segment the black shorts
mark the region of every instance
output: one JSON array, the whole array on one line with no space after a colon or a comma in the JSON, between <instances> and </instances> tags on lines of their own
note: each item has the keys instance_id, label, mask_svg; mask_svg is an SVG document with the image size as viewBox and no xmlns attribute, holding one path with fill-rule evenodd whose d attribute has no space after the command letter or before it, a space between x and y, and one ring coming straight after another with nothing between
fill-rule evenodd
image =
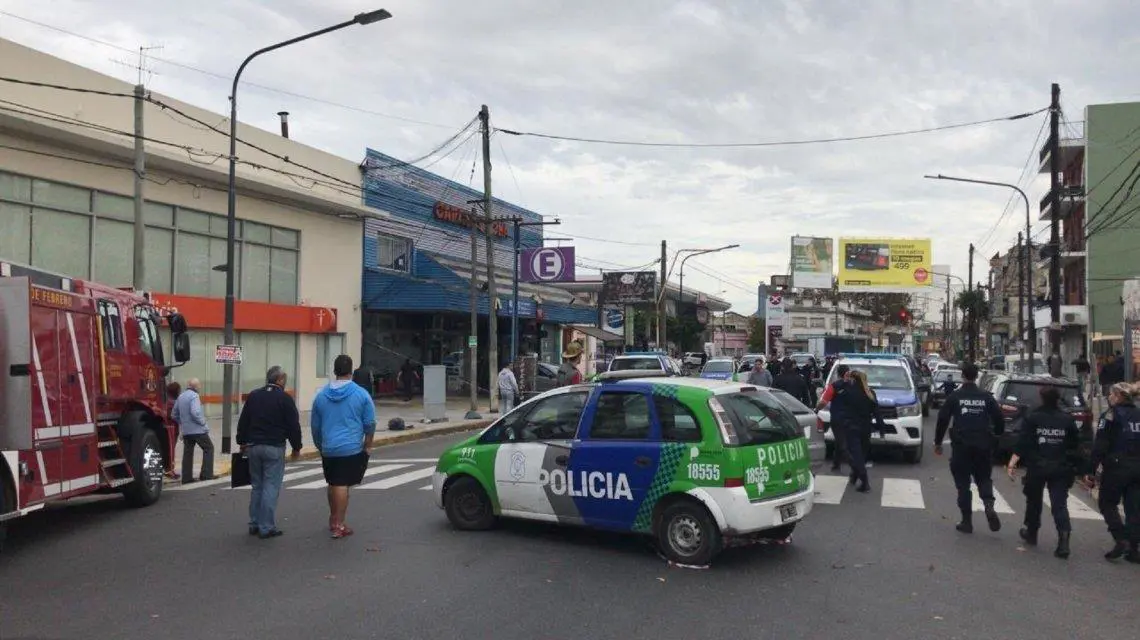
<instances>
[{"instance_id":1,"label":"black shorts","mask_svg":"<svg viewBox=\"0 0 1140 640\"><path fill-rule=\"evenodd\" d=\"M355 455L331 457L322 457L322 465L323 473L326 483L331 486L355 486L362 482L369 460L369 452L362 452Z\"/></svg>"}]
</instances>

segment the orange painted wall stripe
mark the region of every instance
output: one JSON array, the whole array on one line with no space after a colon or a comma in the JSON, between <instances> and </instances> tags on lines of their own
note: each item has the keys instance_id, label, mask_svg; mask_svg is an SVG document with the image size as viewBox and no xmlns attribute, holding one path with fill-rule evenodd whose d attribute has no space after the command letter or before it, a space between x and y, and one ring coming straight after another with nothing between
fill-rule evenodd
<instances>
[{"instance_id":1,"label":"orange painted wall stripe","mask_svg":"<svg viewBox=\"0 0 1140 640\"><path fill-rule=\"evenodd\" d=\"M234 309L235 331L253 331L295 333L337 333L337 312L336 308L301 306L237 300ZM160 309L183 314L190 328L224 330L224 299L218 298L162 294L152 294L153 303Z\"/></svg>"}]
</instances>

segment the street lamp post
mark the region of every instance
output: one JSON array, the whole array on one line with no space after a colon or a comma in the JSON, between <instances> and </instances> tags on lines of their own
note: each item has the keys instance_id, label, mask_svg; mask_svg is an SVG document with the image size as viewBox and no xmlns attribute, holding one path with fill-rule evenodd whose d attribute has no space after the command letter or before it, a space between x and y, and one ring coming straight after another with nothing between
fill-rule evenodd
<instances>
[{"instance_id":1,"label":"street lamp post","mask_svg":"<svg viewBox=\"0 0 1140 640\"><path fill-rule=\"evenodd\" d=\"M1028 353L1023 349L1022 354L1027 360L1028 371L1034 374L1034 358L1036 331L1032 302L1034 295L1033 280L1032 276L1033 270L1028 248L1030 235L1031 219L1031 211L1028 197L1024 191L1016 185L1007 183L947 176L939 174L937 175L925 175L924 178L928 179L945 180L1001 187L1015 190L1024 201L1026 213L1025 222L1025 233L1028 244L1023 248L1026 277L1028 285L1028 322L1027 331L1028 335L1023 337L1028 348ZM1027 303L1023 299L1022 304Z\"/></svg>"},{"instance_id":2,"label":"street lamp post","mask_svg":"<svg viewBox=\"0 0 1140 640\"><path fill-rule=\"evenodd\" d=\"M236 213L236 193L237 91L241 74L249 63L259 55L354 25L368 25L392 17L390 12L384 9L358 14L350 20L260 49L249 55L240 65L233 80L230 98L231 102L229 144L226 262L223 268L226 274L226 288L224 312L224 342L228 345L234 344L234 300ZM231 453L233 369L234 365L224 364L223 384L222 454Z\"/></svg>"},{"instance_id":3,"label":"street lamp post","mask_svg":"<svg viewBox=\"0 0 1140 640\"><path fill-rule=\"evenodd\" d=\"M739 244L732 244L717 248L701 250L695 249L685 249L678 252L678 254L688 252L691 254L682 259L680 267L678 300L683 303L683 278L685 262L689 259L701 255L719 252L736 248L740 246Z\"/></svg>"}]
</instances>

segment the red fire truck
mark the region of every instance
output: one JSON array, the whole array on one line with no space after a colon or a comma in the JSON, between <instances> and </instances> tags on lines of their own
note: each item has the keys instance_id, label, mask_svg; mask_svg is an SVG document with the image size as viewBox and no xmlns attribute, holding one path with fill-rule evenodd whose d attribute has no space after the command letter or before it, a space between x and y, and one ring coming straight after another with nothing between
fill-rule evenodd
<instances>
[{"instance_id":1,"label":"red fire truck","mask_svg":"<svg viewBox=\"0 0 1140 640\"><path fill-rule=\"evenodd\" d=\"M184 319L176 313L162 318L145 294L54 274L11 263L0 262L0 546L5 522L43 508L47 503L95 493L121 493L132 506L147 506L160 499L166 462L173 459L177 429L170 418L165 384L171 368L189 361L189 340ZM166 364L159 329L164 319L172 334L172 364Z\"/></svg>"}]
</instances>

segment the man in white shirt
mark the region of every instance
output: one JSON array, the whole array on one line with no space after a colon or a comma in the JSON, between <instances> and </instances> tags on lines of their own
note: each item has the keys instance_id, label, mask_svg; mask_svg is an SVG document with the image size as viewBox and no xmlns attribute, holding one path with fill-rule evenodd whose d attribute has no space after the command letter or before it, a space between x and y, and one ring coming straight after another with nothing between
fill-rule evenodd
<instances>
[{"instance_id":1,"label":"man in white shirt","mask_svg":"<svg viewBox=\"0 0 1140 640\"><path fill-rule=\"evenodd\" d=\"M500 414L504 414L510 411L514 407L516 399L520 394L520 389L515 375L509 362L504 362L500 371L498 378L499 402L499 410Z\"/></svg>"}]
</instances>

